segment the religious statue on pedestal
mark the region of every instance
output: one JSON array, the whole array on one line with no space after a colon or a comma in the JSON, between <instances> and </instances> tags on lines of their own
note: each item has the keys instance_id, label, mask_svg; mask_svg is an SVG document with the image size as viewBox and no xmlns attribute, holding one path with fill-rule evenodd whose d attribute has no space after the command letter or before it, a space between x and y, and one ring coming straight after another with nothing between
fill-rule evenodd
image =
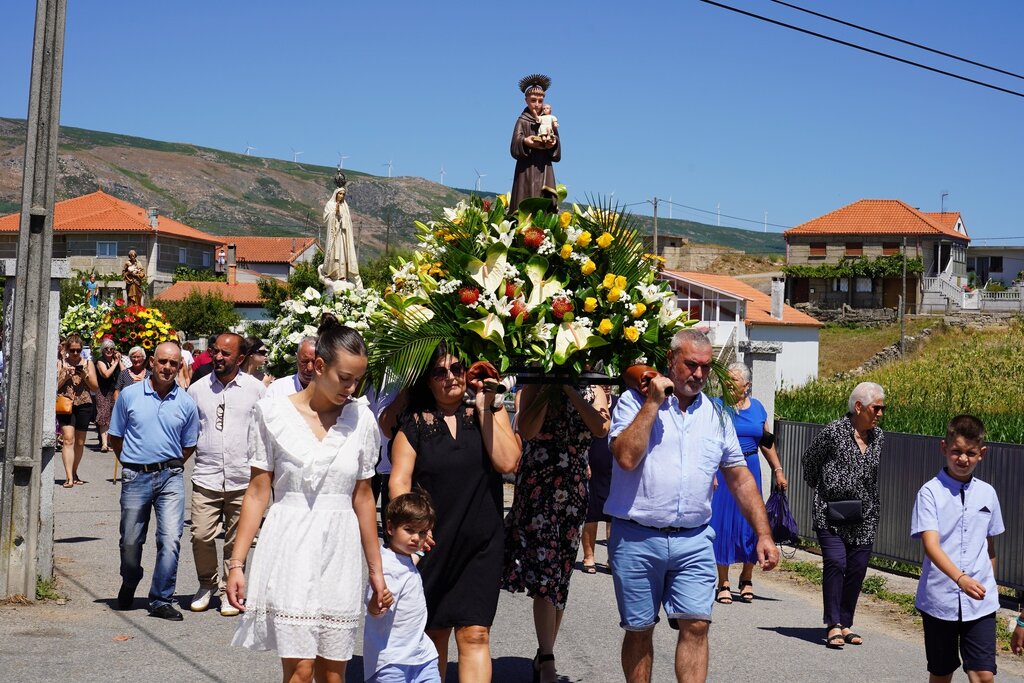
<instances>
[{"instance_id":1,"label":"religious statue on pedestal","mask_svg":"<svg viewBox=\"0 0 1024 683\"><path fill-rule=\"evenodd\" d=\"M335 281L342 280L361 285L352 224L349 207L345 199L347 182L344 174L339 168L334 180L336 188L324 208L323 219L326 224L326 242L324 250L324 262L319 268L320 281L332 286Z\"/></svg>"},{"instance_id":2,"label":"religious statue on pedestal","mask_svg":"<svg viewBox=\"0 0 1024 683\"><path fill-rule=\"evenodd\" d=\"M544 114L544 98L552 80L548 77L537 73L520 79L519 86L525 97L526 106L515 123L510 149L511 156L517 160L511 194L510 211L515 211L522 200L533 197L551 198L553 211L557 209L557 190L552 164L561 160L560 140L556 119L548 112Z\"/></svg>"},{"instance_id":3,"label":"religious statue on pedestal","mask_svg":"<svg viewBox=\"0 0 1024 683\"><path fill-rule=\"evenodd\" d=\"M142 305L142 289L145 276L145 271L141 264L137 263L137 252L133 249L128 252L128 262L124 264L122 276L125 284L126 299L127 305Z\"/></svg>"}]
</instances>

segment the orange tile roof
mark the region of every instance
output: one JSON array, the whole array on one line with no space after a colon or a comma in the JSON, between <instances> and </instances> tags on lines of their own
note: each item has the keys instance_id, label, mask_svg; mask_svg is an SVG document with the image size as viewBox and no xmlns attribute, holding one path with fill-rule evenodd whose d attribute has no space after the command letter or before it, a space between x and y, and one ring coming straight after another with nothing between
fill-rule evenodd
<instances>
[{"instance_id":1,"label":"orange tile roof","mask_svg":"<svg viewBox=\"0 0 1024 683\"><path fill-rule=\"evenodd\" d=\"M188 297L193 290L203 294L214 292L219 293L225 300L238 304L262 304L263 300L260 296L257 283L242 282L231 285L221 282L178 281L155 296L155 301L181 301Z\"/></svg>"},{"instance_id":2,"label":"orange tile roof","mask_svg":"<svg viewBox=\"0 0 1024 683\"><path fill-rule=\"evenodd\" d=\"M873 199L863 199L785 231L784 236L797 235L857 234L891 235L945 236L970 241L968 236L955 231L956 220L950 222L947 218L958 214L925 214L898 200ZM935 219L937 215L945 216L941 219Z\"/></svg>"},{"instance_id":3,"label":"orange tile roof","mask_svg":"<svg viewBox=\"0 0 1024 683\"><path fill-rule=\"evenodd\" d=\"M957 224L961 218L960 212L920 212L925 216L931 220L944 226L951 230L955 230Z\"/></svg>"},{"instance_id":4,"label":"orange tile roof","mask_svg":"<svg viewBox=\"0 0 1024 683\"><path fill-rule=\"evenodd\" d=\"M309 237L264 237L242 236L221 236L217 250L223 249L226 251L227 244L234 243L236 247L236 261L254 263L290 263L304 252L312 245L316 243L316 239Z\"/></svg>"},{"instance_id":5,"label":"orange tile roof","mask_svg":"<svg viewBox=\"0 0 1024 683\"><path fill-rule=\"evenodd\" d=\"M664 270L665 275L672 276L728 294L747 301L745 323L752 325L774 325L822 327L823 323L808 315L788 305L783 305L783 319L777 319L771 316L771 297L742 281L728 276L694 272Z\"/></svg>"},{"instance_id":6,"label":"orange tile roof","mask_svg":"<svg viewBox=\"0 0 1024 683\"><path fill-rule=\"evenodd\" d=\"M152 233L147 210L98 190L93 193L55 203L54 232L119 232ZM184 238L216 245L219 239L211 235L176 221L161 214L158 218L158 234ZM17 232L20 224L20 213L0 217L0 232Z\"/></svg>"}]
</instances>

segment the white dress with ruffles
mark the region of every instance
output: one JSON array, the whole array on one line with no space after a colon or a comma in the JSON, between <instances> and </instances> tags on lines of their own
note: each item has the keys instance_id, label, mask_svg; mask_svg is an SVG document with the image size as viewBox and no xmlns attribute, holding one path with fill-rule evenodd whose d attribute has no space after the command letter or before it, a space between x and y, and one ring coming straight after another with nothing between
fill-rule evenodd
<instances>
[{"instance_id":1,"label":"white dress with ruffles","mask_svg":"<svg viewBox=\"0 0 1024 683\"><path fill-rule=\"evenodd\" d=\"M232 644L255 650L276 650L281 658L322 658L344 662L352 657L364 609L362 600L367 579L357 519L352 507L352 493L357 480L372 478L379 450L379 430L365 397L348 403L321 443L288 397L262 399L256 406L253 426L250 432L250 466L273 473L274 501L264 522L250 568L247 586L246 612L242 613Z\"/></svg>"}]
</instances>

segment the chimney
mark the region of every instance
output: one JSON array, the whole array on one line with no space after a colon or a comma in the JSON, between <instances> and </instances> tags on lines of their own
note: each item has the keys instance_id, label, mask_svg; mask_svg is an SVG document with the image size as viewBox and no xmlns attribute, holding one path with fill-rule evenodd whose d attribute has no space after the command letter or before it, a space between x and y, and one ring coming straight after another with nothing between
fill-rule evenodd
<instances>
[{"instance_id":1,"label":"chimney","mask_svg":"<svg viewBox=\"0 0 1024 683\"><path fill-rule=\"evenodd\" d=\"M233 243L229 243L227 247L227 284L232 285L236 285L236 245Z\"/></svg>"},{"instance_id":2,"label":"chimney","mask_svg":"<svg viewBox=\"0 0 1024 683\"><path fill-rule=\"evenodd\" d=\"M155 207L149 207L147 211L150 225L154 231L158 229L158 209Z\"/></svg>"},{"instance_id":3,"label":"chimney","mask_svg":"<svg viewBox=\"0 0 1024 683\"><path fill-rule=\"evenodd\" d=\"M779 320L783 319L785 285L785 277L772 277L771 286L771 317Z\"/></svg>"}]
</instances>

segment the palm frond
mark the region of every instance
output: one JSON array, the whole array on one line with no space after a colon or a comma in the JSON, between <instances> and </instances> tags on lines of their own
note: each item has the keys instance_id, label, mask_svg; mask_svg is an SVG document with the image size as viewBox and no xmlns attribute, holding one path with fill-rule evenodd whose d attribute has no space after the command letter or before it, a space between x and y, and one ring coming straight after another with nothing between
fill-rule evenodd
<instances>
[{"instance_id":1,"label":"palm frond","mask_svg":"<svg viewBox=\"0 0 1024 683\"><path fill-rule=\"evenodd\" d=\"M398 322L380 329L370 348L369 370L378 389L383 385L385 376L396 377L400 386L405 387L414 383L426 369L432 355L440 342L455 344L460 334L457 326L450 321L436 318L413 325Z\"/></svg>"}]
</instances>

